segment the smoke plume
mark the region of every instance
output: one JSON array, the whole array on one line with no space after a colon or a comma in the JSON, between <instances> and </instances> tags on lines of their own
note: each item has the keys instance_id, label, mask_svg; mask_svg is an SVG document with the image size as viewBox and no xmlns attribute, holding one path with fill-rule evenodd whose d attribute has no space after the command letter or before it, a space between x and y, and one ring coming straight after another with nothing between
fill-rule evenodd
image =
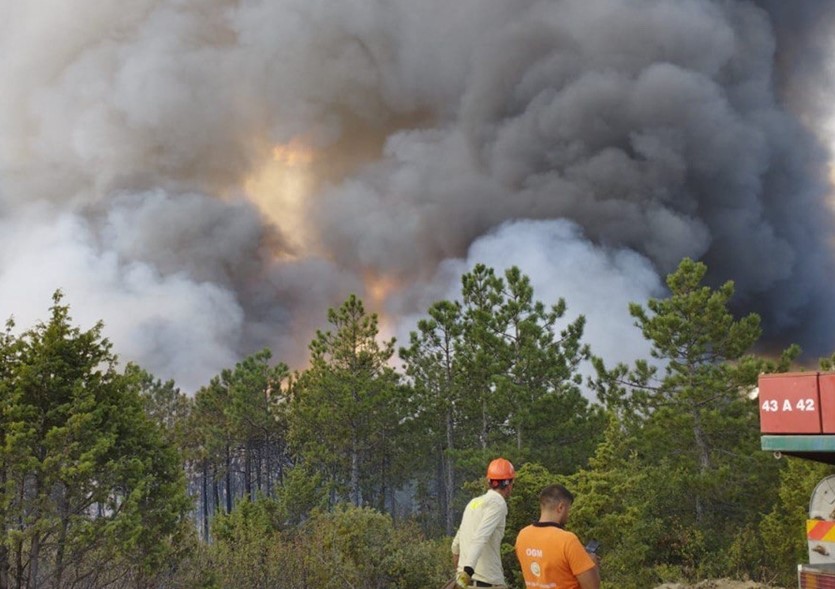
<instances>
[{"instance_id":1,"label":"smoke plume","mask_svg":"<svg viewBox=\"0 0 835 589\"><path fill-rule=\"evenodd\" d=\"M646 354L625 307L662 294L662 279L685 255L708 263L711 284L736 281L739 311L762 314L769 346L800 342L809 354L831 353L833 274L828 168L833 112L824 98L835 76L830 60L834 9L827 3L727 0L341 0L127 0L111 5L75 0L0 3L6 16L0 25L0 313L26 327L44 316L52 291L62 288L76 321L87 324L102 318L118 353L191 392L243 356L265 346L291 365L303 364L312 332L324 322L326 311L354 291L385 316L388 331L402 335L436 298L455 295L460 273L480 261L500 269L515 263L532 277L539 299L567 298L569 318L585 312L593 351L614 362Z\"/></svg>"}]
</instances>

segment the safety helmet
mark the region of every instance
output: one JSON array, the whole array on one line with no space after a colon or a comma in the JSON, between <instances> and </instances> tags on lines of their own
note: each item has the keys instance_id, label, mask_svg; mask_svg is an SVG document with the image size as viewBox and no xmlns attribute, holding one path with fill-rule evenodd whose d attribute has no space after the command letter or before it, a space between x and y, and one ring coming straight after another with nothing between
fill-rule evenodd
<instances>
[{"instance_id":1,"label":"safety helmet","mask_svg":"<svg viewBox=\"0 0 835 589\"><path fill-rule=\"evenodd\" d=\"M492 481L509 480L513 480L515 477L515 470L511 462L503 458L498 458L489 463L487 470L487 479Z\"/></svg>"}]
</instances>

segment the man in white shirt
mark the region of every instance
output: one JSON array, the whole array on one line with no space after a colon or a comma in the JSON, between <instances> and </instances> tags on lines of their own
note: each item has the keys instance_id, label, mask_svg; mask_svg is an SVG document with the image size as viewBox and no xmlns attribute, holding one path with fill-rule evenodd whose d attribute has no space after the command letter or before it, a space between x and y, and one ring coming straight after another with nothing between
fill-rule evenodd
<instances>
[{"instance_id":1,"label":"man in white shirt","mask_svg":"<svg viewBox=\"0 0 835 589\"><path fill-rule=\"evenodd\" d=\"M504 458L497 458L490 463L487 470L487 477L490 488L486 493L471 500L464 511L461 523L452 543L453 562L457 569L456 586L460 588L473 587L493 587L500 588L506 586L504 577L500 551L501 542L504 534L507 511L507 499L510 495L515 477L515 470L512 464Z\"/></svg>"}]
</instances>

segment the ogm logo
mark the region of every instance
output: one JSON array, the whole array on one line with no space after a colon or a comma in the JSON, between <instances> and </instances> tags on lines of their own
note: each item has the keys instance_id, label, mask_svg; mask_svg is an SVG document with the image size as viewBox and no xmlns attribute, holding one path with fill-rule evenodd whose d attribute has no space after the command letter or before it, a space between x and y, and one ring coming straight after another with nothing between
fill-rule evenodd
<instances>
[{"instance_id":1,"label":"ogm logo","mask_svg":"<svg viewBox=\"0 0 835 589\"><path fill-rule=\"evenodd\" d=\"M534 576L539 577L541 574L541 568L538 562L535 561L531 563L530 568L531 571Z\"/></svg>"}]
</instances>

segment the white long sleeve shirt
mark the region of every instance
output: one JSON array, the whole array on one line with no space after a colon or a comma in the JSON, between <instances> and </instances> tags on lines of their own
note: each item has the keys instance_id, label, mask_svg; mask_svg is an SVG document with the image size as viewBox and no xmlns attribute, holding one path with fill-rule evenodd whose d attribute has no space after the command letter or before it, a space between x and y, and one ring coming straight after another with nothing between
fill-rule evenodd
<instances>
[{"instance_id":1,"label":"white long sleeve shirt","mask_svg":"<svg viewBox=\"0 0 835 589\"><path fill-rule=\"evenodd\" d=\"M475 572L472 579L496 585L505 585L500 553L501 542L504 535L507 511L507 505L503 496L491 488L483 495L473 498L465 508L460 526L452 542L452 553L458 555L458 570L462 571L465 566L471 566Z\"/></svg>"}]
</instances>

